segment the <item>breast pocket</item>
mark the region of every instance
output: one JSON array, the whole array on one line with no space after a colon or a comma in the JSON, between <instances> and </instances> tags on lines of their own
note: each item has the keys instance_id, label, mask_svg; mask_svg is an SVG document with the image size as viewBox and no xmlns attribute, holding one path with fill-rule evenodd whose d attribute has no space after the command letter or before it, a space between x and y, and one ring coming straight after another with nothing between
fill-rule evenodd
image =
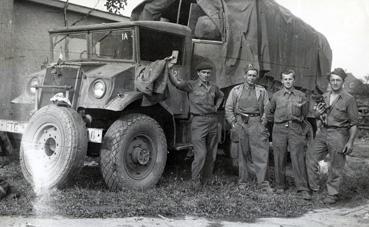
<instances>
[{"instance_id":1,"label":"breast pocket","mask_svg":"<svg viewBox=\"0 0 369 227\"><path fill-rule=\"evenodd\" d=\"M296 97L292 100L291 107L291 112L293 116L297 117L301 117L302 113L302 111L303 101L301 97Z\"/></svg>"},{"instance_id":2,"label":"breast pocket","mask_svg":"<svg viewBox=\"0 0 369 227\"><path fill-rule=\"evenodd\" d=\"M347 118L347 114L346 107L341 105L336 105L334 108L334 115L333 115L335 119L340 120L346 120Z\"/></svg>"},{"instance_id":3,"label":"breast pocket","mask_svg":"<svg viewBox=\"0 0 369 227\"><path fill-rule=\"evenodd\" d=\"M206 94L205 94L201 91L194 91L191 96L192 96L193 101L196 103L204 103L206 100Z\"/></svg>"}]
</instances>

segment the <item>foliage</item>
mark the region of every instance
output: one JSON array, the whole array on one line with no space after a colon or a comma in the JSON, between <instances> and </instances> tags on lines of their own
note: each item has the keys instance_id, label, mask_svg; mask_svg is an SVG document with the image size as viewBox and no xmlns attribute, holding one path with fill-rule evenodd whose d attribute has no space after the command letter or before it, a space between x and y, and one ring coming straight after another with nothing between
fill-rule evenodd
<instances>
[{"instance_id":1,"label":"foliage","mask_svg":"<svg viewBox=\"0 0 369 227\"><path fill-rule=\"evenodd\" d=\"M104 4L109 12L117 14L121 14L121 10L125 10L124 9L127 4L127 0L106 0L106 3Z\"/></svg>"},{"instance_id":2,"label":"foliage","mask_svg":"<svg viewBox=\"0 0 369 227\"><path fill-rule=\"evenodd\" d=\"M362 81L366 84L369 84L369 74L365 75L363 80L365 81Z\"/></svg>"}]
</instances>

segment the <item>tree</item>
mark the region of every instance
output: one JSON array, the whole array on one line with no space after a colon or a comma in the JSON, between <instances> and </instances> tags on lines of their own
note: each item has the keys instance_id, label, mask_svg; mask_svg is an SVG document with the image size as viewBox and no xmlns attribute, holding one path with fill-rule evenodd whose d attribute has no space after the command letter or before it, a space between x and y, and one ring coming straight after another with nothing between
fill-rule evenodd
<instances>
[{"instance_id":1,"label":"tree","mask_svg":"<svg viewBox=\"0 0 369 227\"><path fill-rule=\"evenodd\" d=\"M124 9L127 4L127 0L106 0L105 6L109 12L117 14L121 14L121 10L125 10Z\"/></svg>"},{"instance_id":2,"label":"tree","mask_svg":"<svg viewBox=\"0 0 369 227\"><path fill-rule=\"evenodd\" d=\"M366 74L363 79L365 84L369 84L369 74Z\"/></svg>"}]
</instances>

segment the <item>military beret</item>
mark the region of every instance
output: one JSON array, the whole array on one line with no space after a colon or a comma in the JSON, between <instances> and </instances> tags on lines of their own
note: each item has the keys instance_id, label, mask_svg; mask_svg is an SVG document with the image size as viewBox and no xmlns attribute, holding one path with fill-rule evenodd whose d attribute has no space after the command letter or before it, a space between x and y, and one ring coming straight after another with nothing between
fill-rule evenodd
<instances>
[{"instance_id":1,"label":"military beret","mask_svg":"<svg viewBox=\"0 0 369 227\"><path fill-rule=\"evenodd\" d=\"M329 80L330 79L330 75L333 74L339 76L344 80L346 80L344 79L348 76L347 75L343 69L341 68L335 68L334 70L327 75L327 79Z\"/></svg>"},{"instance_id":2,"label":"military beret","mask_svg":"<svg viewBox=\"0 0 369 227\"><path fill-rule=\"evenodd\" d=\"M204 61L200 63L196 66L196 71L198 71L206 69L213 69L213 66L210 62Z\"/></svg>"}]
</instances>

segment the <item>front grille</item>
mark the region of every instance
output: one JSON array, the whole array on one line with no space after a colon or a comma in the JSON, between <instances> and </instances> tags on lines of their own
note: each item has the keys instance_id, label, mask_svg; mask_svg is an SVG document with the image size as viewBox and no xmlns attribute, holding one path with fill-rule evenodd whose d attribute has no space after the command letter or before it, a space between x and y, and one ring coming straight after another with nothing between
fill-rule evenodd
<instances>
[{"instance_id":1,"label":"front grille","mask_svg":"<svg viewBox=\"0 0 369 227\"><path fill-rule=\"evenodd\" d=\"M45 86L69 86L73 88L69 92L69 101L73 104L74 95L78 95L78 91L81 83L81 67L78 65L61 65L57 66L51 67L47 69L45 78L43 84ZM53 88L40 88L40 99L39 106L40 108L50 103L50 99L56 94L62 92L65 96L67 91L63 89Z\"/></svg>"}]
</instances>

